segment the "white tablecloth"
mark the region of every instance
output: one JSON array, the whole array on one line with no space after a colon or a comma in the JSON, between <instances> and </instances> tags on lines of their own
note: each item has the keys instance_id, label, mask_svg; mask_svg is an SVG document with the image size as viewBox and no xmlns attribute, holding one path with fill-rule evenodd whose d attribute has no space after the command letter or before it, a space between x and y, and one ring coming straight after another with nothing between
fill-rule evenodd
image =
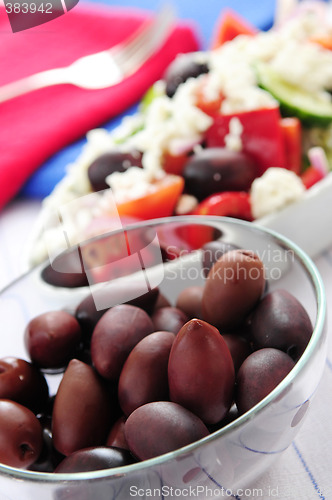
<instances>
[{"instance_id":1,"label":"white tablecloth","mask_svg":"<svg viewBox=\"0 0 332 500\"><path fill-rule=\"evenodd\" d=\"M322 380L306 420L294 442L280 457L273 467L242 495L234 498L265 500L271 499L286 500L332 500L332 345L330 341L328 351L328 355ZM23 268L23 260L24 248L29 238L29 234L40 207L39 202L22 200L13 202L0 213L0 289L20 274ZM314 259L324 281L327 293L328 309L332 311L332 247ZM332 332L330 327L329 336Z\"/></svg>"}]
</instances>

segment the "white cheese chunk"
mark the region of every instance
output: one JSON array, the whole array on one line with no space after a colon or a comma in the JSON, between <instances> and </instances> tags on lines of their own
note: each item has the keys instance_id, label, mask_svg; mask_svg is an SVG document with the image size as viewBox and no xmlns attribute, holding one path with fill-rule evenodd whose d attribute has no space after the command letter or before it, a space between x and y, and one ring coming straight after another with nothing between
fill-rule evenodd
<instances>
[{"instance_id":1,"label":"white cheese chunk","mask_svg":"<svg viewBox=\"0 0 332 500\"><path fill-rule=\"evenodd\" d=\"M271 167L262 176L254 180L251 187L251 202L253 217L257 219L273 212L281 209L289 204L294 202L301 198L305 192L305 188L300 178L293 172L283 168Z\"/></svg>"}]
</instances>

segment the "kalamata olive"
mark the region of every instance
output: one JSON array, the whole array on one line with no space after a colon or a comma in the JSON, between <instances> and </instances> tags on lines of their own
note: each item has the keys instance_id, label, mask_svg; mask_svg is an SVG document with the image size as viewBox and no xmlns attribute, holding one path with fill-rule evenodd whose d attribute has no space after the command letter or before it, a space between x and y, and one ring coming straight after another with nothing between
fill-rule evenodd
<instances>
[{"instance_id":1,"label":"kalamata olive","mask_svg":"<svg viewBox=\"0 0 332 500\"><path fill-rule=\"evenodd\" d=\"M270 292L261 300L251 317L251 335L256 348L273 347L286 352L296 361L299 359L306 347L312 334L313 328L308 314L300 302L291 294L287 290L279 289Z\"/></svg>"},{"instance_id":2,"label":"kalamata olive","mask_svg":"<svg viewBox=\"0 0 332 500\"><path fill-rule=\"evenodd\" d=\"M54 447L53 444L51 427L52 425L52 421L51 417L47 416L37 416L38 419L42 427L43 431L43 446L40 454L38 458L29 468L29 470L40 472L53 472L59 463L63 460L64 456L57 451Z\"/></svg>"},{"instance_id":3,"label":"kalamata olive","mask_svg":"<svg viewBox=\"0 0 332 500\"><path fill-rule=\"evenodd\" d=\"M227 413L232 403L235 379L233 361L226 343L216 328L202 320L193 319L184 325L175 338L170 354L168 368L168 376L170 397L171 401L178 403L196 414L207 424L213 424L221 420Z\"/></svg>"},{"instance_id":4,"label":"kalamata olive","mask_svg":"<svg viewBox=\"0 0 332 500\"><path fill-rule=\"evenodd\" d=\"M135 461L131 453L127 450L113 447L100 446L98 447L90 447L76 451L62 460L55 470L55 473L73 473L107 469L112 468L125 466L135 462Z\"/></svg>"},{"instance_id":5,"label":"kalamata olive","mask_svg":"<svg viewBox=\"0 0 332 500\"><path fill-rule=\"evenodd\" d=\"M159 293L154 307L154 311L163 307L171 307L171 303L170 302L163 294Z\"/></svg>"},{"instance_id":6,"label":"kalamata olive","mask_svg":"<svg viewBox=\"0 0 332 500\"><path fill-rule=\"evenodd\" d=\"M272 348L264 348L254 352L247 357L240 367L237 377L237 386L235 398L236 404L240 413L244 413L254 406L272 391L285 377L295 365L294 361L285 352Z\"/></svg>"},{"instance_id":7,"label":"kalamata olive","mask_svg":"<svg viewBox=\"0 0 332 500\"><path fill-rule=\"evenodd\" d=\"M78 322L69 312L58 310L60 311L49 311L41 314L30 320L25 330L24 337L25 344L32 361L41 367L48 368L57 368L65 365L69 360L74 350L78 345L81 339L81 330Z\"/></svg>"},{"instance_id":8,"label":"kalamata olive","mask_svg":"<svg viewBox=\"0 0 332 500\"><path fill-rule=\"evenodd\" d=\"M175 403L166 401L148 403L138 408L129 416L125 424L125 434L130 449L133 454L141 460L145 460L172 451L189 444L202 438L209 434L208 430L201 419L188 410Z\"/></svg>"},{"instance_id":9,"label":"kalamata olive","mask_svg":"<svg viewBox=\"0 0 332 500\"><path fill-rule=\"evenodd\" d=\"M219 240L215 240L207 243L202 247L202 264L203 272L205 277L207 276L213 264L227 252L231 250L240 249L237 245Z\"/></svg>"},{"instance_id":10,"label":"kalamata olive","mask_svg":"<svg viewBox=\"0 0 332 500\"><path fill-rule=\"evenodd\" d=\"M111 446L123 449L129 449L129 447L125 437L124 428L126 417L122 414L116 421L111 428L107 438L106 443L107 446Z\"/></svg>"},{"instance_id":11,"label":"kalamata olive","mask_svg":"<svg viewBox=\"0 0 332 500\"><path fill-rule=\"evenodd\" d=\"M56 449L61 453L66 456L82 448L103 444L112 423L112 411L109 393L106 385L93 368L73 358L69 363L59 386L54 403L52 426L53 442Z\"/></svg>"},{"instance_id":12,"label":"kalamata olive","mask_svg":"<svg viewBox=\"0 0 332 500\"><path fill-rule=\"evenodd\" d=\"M203 291L203 286L190 286L179 293L176 303L176 307L181 310L186 314L188 318L201 318L201 306Z\"/></svg>"},{"instance_id":13,"label":"kalamata olive","mask_svg":"<svg viewBox=\"0 0 332 500\"><path fill-rule=\"evenodd\" d=\"M236 405L234 403L223 419L215 424L207 426L210 432L210 433L214 432L218 430L227 425L239 417L239 412Z\"/></svg>"},{"instance_id":14,"label":"kalamata olive","mask_svg":"<svg viewBox=\"0 0 332 500\"><path fill-rule=\"evenodd\" d=\"M21 468L27 468L38 459L42 449L43 443L42 428L36 416L27 408L20 404L3 398L0 402L0 462L9 466Z\"/></svg>"},{"instance_id":15,"label":"kalamata olive","mask_svg":"<svg viewBox=\"0 0 332 500\"><path fill-rule=\"evenodd\" d=\"M168 376L167 371L169 355L175 337L172 332L164 331L159 331L151 334L142 339L133 349L125 362L120 375L118 387L118 396L120 405L125 415L128 415L138 407L149 402L168 399Z\"/></svg>"},{"instance_id":16,"label":"kalamata olive","mask_svg":"<svg viewBox=\"0 0 332 500\"><path fill-rule=\"evenodd\" d=\"M257 167L250 157L243 153L220 147L202 149L191 156L186 163L183 172L183 176L185 180L185 188L187 192L193 195L200 201L215 193L225 191L248 191L253 181L258 175Z\"/></svg>"},{"instance_id":17,"label":"kalamata olive","mask_svg":"<svg viewBox=\"0 0 332 500\"><path fill-rule=\"evenodd\" d=\"M82 266L82 261L79 252L76 248L60 255L54 259L53 263L46 266L42 269L41 276L42 280L51 285L57 287L73 288L89 286L89 282L85 271Z\"/></svg>"},{"instance_id":18,"label":"kalamata olive","mask_svg":"<svg viewBox=\"0 0 332 500\"><path fill-rule=\"evenodd\" d=\"M120 284L115 287L104 287L88 295L77 307L75 312L75 316L81 326L85 342L89 342L94 328L99 320L108 309L109 308L98 310L96 308L95 301L98 300L100 295L105 296L104 302L110 306L119 305L123 298L124 303L138 307L144 310L149 314L152 312L159 294L159 290L155 288L148 291L142 295L140 295L140 290L133 282L132 284L120 285ZM127 297L131 297L135 295L135 298L130 300L126 300Z\"/></svg>"},{"instance_id":19,"label":"kalamata olive","mask_svg":"<svg viewBox=\"0 0 332 500\"><path fill-rule=\"evenodd\" d=\"M175 307L163 307L158 309L153 313L152 318L153 323L155 331L168 331L172 332L176 334L180 329L189 319L187 315L181 310Z\"/></svg>"},{"instance_id":20,"label":"kalamata olive","mask_svg":"<svg viewBox=\"0 0 332 500\"><path fill-rule=\"evenodd\" d=\"M208 65L204 62L200 62L194 58L194 54L179 54L175 59L168 68L164 76L166 83L166 93L169 97L173 97L179 85L185 82L189 78L194 78L209 71Z\"/></svg>"},{"instance_id":21,"label":"kalamata olive","mask_svg":"<svg viewBox=\"0 0 332 500\"><path fill-rule=\"evenodd\" d=\"M251 354L252 350L251 346L247 339L237 334L223 334L223 338L225 341L229 349L234 363L235 373L237 373L241 365L246 358Z\"/></svg>"},{"instance_id":22,"label":"kalamata olive","mask_svg":"<svg viewBox=\"0 0 332 500\"><path fill-rule=\"evenodd\" d=\"M120 375L123 365L133 347L143 338L153 332L155 329L151 320L147 313L143 310L135 306L127 305L118 305L110 309L104 314L95 327L91 340L91 354L93 363L97 371L105 378L111 380L117 380Z\"/></svg>"},{"instance_id":23,"label":"kalamata olive","mask_svg":"<svg viewBox=\"0 0 332 500\"><path fill-rule=\"evenodd\" d=\"M265 272L263 263L255 253L249 250L240 249L242 250L233 250L226 253L212 266L206 280L202 300L202 318L222 330L235 328L241 324L259 300L263 292L265 284Z\"/></svg>"},{"instance_id":24,"label":"kalamata olive","mask_svg":"<svg viewBox=\"0 0 332 500\"><path fill-rule=\"evenodd\" d=\"M112 151L98 156L91 164L88 169L88 176L92 189L96 192L109 188L109 186L106 182L106 177L114 172L123 172L132 166L142 167L142 153L135 150L130 152Z\"/></svg>"},{"instance_id":25,"label":"kalamata olive","mask_svg":"<svg viewBox=\"0 0 332 500\"><path fill-rule=\"evenodd\" d=\"M47 383L43 374L32 364L22 359L13 357L0 358L0 398L13 400L27 407L36 414L43 411L47 404L49 392Z\"/></svg>"}]
</instances>

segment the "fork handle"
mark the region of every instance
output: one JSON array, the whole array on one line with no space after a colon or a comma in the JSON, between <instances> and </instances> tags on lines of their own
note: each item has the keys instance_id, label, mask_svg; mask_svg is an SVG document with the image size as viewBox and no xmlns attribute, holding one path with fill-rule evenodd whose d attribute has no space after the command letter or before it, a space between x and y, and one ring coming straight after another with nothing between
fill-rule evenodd
<instances>
[{"instance_id":1,"label":"fork handle","mask_svg":"<svg viewBox=\"0 0 332 500\"><path fill-rule=\"evenodd\" d=\"M49 86L63 83L63 72L61 68L57 69L53 69L44 71L24 78L10 83L0 87L0 103L2 103L30 92Z\"/></svg>"}]
</instances>

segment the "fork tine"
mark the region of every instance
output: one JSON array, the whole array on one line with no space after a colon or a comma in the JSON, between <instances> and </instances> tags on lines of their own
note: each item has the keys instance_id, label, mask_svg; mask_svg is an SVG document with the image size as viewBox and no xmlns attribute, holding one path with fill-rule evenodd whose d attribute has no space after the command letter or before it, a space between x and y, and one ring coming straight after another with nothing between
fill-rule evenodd
<instances>
[{"instance_id":1,"label":"fork tine","mask_svg":"<svg viewBox=\"0 0 332 500\"><path fill-rule=\"evenodd\" d=\"M148 55L150 50L155 49L159 46L161 41L164 40L175 18L174 10L167 4L155 17L152 21L145 22L138 31L134 32L130 39L118 46L118 50L112 53L125 61L129 61L132 56L136 57L143 48L142 57L144 57L144 54Z\"/></svg>"}]
</instances>

